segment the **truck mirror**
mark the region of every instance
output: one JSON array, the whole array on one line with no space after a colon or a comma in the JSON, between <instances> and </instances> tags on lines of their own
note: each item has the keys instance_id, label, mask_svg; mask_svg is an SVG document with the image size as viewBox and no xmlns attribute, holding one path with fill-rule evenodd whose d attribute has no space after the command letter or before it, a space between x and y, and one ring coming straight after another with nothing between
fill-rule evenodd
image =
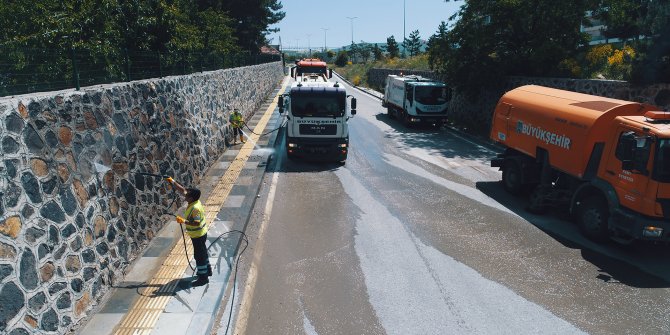
<instances>
[{"instance_id":1,"label":"truck mirror","mask_svg":"<svg viewBox=\"0 0 670 335\"><path fill-rule=\"evenodd\" d=\"M296 67L291 67L290 71L291 77L295 78L295 73Z\"/></svg>"},{"instance_id":2,"label":"truck mirror","mask_svg":"<svg viewBox=\"0 0 670 335\"><path fill-rule=\"evenodd\" d=\"M284 109L284 98L281 94L278 98L278 101L279 113L282 114Z\"/></svg>"},{"instance_id":3,"label":"truck mirror","mask_svg":"<svg viewBox=\"0 0 670 335\"><path fill-rule=\"evenodd\" d=\"M332 78L332 72L333 72L332 68L329 68L328 71L328 78Z\"/></svg>"},{"instance_id":4,"label":"truck mirror","mask_svg":"<svg viewBox=\"0 0 670 335\"><path fill-rule=\"evenodd\" d=\"M357 107L357 102L356 98L352 98L351 103L351 107L352 111L354 111ZM353 114L355 113L351 113Z\"/></svg>"}]
</instances>

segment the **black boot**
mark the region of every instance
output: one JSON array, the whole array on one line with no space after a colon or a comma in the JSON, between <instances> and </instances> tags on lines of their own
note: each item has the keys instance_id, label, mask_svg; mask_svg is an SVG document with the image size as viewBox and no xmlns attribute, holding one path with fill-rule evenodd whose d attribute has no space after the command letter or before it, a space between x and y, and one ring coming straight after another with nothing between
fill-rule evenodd
<instances>
[{"instance_id":1,"label":"black boot","mask_svg":"<svg viewBox=\"0 0 670 335\"><path fill-rule=\"evenodd\" d=\"M209 283L209 280L207 276L205 275L198 275L198 279L192 282L191 286L194 287L202 286Z\"/></svg>"}]
</instances>

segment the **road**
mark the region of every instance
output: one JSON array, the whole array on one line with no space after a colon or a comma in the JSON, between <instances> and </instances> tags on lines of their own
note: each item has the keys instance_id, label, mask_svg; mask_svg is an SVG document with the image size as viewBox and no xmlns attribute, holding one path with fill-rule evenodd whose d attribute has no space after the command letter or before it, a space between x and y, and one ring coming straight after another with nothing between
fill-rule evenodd
<instances>
[{"instance_id":1,"label":"road","mask_svg":"<svg viewBox=\"0 0 670 335\"><path fill-rule=\"evenodd\" d=\"M597 245L583 238L562 213L536 216L524 211L525 200L507 195L499 184L500 172L488 165L496 150L485 143L447 129L409 129L388 118L378 99L348 88L358 98L358 114L349 121L351 150L345 166L287 160L283 149L283 133L278 134L277 147L247 229L252 245L243 259L237 283L234 326L239 334L615 334L670 334L670 248L644 245L625 247L614 244ZM226 316L218 333L224 334Z\"/></svg>"}]
</instances>

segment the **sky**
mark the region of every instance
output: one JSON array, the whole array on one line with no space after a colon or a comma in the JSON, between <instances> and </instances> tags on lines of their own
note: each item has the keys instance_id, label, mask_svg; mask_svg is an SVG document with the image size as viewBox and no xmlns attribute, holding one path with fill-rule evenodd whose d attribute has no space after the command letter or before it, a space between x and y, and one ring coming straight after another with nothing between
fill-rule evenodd
<instances>
[{"instance_id":1,"label":"sky","mask_svg":"<svg viewBox=\"0 0 670 335\"><path fill-rule=\"evenodd\" d=\"M329 1L319 0L281 0L286 16L282 21L270 28L280 28L279 33L273 33L268 36L272 44L279 44L280 37L284 49L299 48L322 49L326 44L329 49L342 47L351 43L352 39L352 21L353 23L353 40L357 43L362 41L372 43L385 43L387 38L393 35L399 44L403 39L403 2L405 2L405 35L409 36L412 31L419 30L421 39L426 40L436 32L441 21L446 21L449 25L448 18L456 12L465 1L423 0L336 0ZM346 17L358 17L351 20ZM325 34L322 28L326 28Z\"/></svg>"}]
</instances>

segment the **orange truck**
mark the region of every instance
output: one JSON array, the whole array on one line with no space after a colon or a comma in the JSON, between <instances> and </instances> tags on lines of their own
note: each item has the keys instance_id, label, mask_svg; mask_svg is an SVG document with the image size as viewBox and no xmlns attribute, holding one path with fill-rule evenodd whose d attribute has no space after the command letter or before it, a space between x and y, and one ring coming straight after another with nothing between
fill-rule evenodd
<instances>
[{"instance_id":1,"label":"orange truck","mask_svg":"<svg viewBox=\"0 0 670 335\"><path fill-rule=\"evenodd\" d=\"M662 111L651 105L572 92L539 86L530 85L513 89L502 96L494 111L490 138L504 146L506 150L491 161L491 166L501 168L503 189L513 194L529 193L528 211L541 212L552 207L568 209L585 236L596 241L603 241L609 238L622 243L638 240L670 242L670 112Z\"/></svg>"},{"instance_id":2,"label":"orange truck","mask_svg":"<svg viewBox=\"0 0 670 335\"><path fill-rule=\"evenodd\" d=\"M328 69L327 63L317 58L305 58L307 59L296 60L295 67L291 67L291 76L298 81L298 77L302 77L304 81L310 77L323 77L323 79L332 78L332 69Z\"/></svg>"}]
</instances>

